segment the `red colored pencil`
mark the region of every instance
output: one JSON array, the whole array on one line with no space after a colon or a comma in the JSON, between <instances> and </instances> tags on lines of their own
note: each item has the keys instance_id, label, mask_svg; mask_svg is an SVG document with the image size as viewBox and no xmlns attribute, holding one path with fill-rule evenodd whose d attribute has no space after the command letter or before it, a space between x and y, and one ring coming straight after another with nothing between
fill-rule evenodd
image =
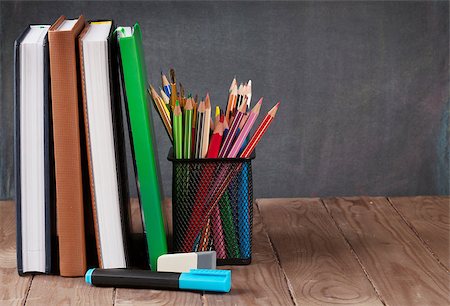
<instances>
[{"instance_id":1,"label":"red colored pencil","mask_svg":"<svg viewBox=\"0 0 450 306\"><path fill-rule=\"evenodd\" d=\"M268 113L263 120L252 137L248 144L245 148L240 156L242 158L248 158L251 154L260 140L273 120L275 116L279 106L280 102L278 102Z\"/></svg>"},{"instance_id":2,"label":"red colored pencil","mask_svg":"<svg viewBox=\"0 0 450 306\"><path fill-rule=\"evenodd\" d=\"M223 132L223 120L216 122L214 131L212 135L207 155L207 158L217 158L218 156L222 140Z\"/></svg>"}]
</instances>

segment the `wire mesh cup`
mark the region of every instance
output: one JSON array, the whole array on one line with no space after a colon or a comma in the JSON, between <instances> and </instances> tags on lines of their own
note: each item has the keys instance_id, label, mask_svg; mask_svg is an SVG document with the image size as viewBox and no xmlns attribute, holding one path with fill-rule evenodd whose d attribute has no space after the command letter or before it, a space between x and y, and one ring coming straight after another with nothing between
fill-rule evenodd
<instances>
[{"instance_id":1,"label":"wire mesh cup","mask_svg":"<svg viewBox=\"0 0 450 306\"><path fill-rule=\"evenodd\" d=\"M173 208L172 212L173 222L173 244L174 252L196 252L212 250L217 251L217 265L243 265L251 263L252 228L253 220L253 192L251 160L255 158L254 152L249 158L186 159L175 159L171 148L167 159L173 163L172 196Z\"/></svg>"}]
</instances>

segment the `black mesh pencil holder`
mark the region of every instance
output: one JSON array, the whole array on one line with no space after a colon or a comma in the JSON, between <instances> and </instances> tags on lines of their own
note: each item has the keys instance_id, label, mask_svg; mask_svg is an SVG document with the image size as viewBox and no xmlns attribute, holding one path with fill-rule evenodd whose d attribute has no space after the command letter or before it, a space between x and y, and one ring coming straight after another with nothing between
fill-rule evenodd
<instances>
[{"instance_id":1,"label":"black mesh pencil holder","mask_svg":"<svg viewBox=\"0 0 450 306\"><path fill-rule=\"evenodd\" d=\"M213 159L174 159L172 148L169 152L168 158L173 164L172 198L173 208L172 212L173 220L173 244L174 252L194 252L215 250L217 254L217 265L242 265L251 263L252 230L253 218L253 189L251 160L255 158L255 153L249 158Z\"/></svg>"}]
</instances>

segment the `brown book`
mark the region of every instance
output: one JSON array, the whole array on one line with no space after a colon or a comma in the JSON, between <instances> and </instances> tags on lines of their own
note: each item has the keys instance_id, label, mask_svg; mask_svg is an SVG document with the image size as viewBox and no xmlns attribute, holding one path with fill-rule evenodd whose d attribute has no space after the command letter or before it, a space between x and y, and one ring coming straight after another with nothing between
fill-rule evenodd
<instances>
[{"instance_id":1,"label":"brown book","mask_svg":"<svg viewBox=\"0 0 450 306\"><path fill-rule=\"evenodd\" d=\"M84 27L85 23L83 16L75 20L66 20L65 16L61 16L50 28L48 33L51 83L55 165L57 230L59 249L59 259L60 275L65 276L83 276L86 271L86 250L84 220L83 191L82 156L81 147L79 103L79 72L77 68L78 57L77 52L77 37Z\"/></svg>"}]
</instances>

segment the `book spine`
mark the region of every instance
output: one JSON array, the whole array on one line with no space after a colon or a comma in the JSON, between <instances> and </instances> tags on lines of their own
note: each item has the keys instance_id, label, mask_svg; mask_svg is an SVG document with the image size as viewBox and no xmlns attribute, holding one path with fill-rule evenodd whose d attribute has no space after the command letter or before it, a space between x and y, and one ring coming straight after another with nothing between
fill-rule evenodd
<instances>
[{"instance_id":1,"label":"book spine","mask_svg":"<svg viewBox=\"0 0 450 306\"><path fill-rule=\"evenodd\" d=\"M63 276L83 276L86 270L86 255L84 221L83 200L83 194L79 116L79 101L76 44L76 31L50 31L48 35L49 41L50 72L51 78L52 107L55 165L57 231L59 247L60 273Z\"/></svg>"}]
</instances>

